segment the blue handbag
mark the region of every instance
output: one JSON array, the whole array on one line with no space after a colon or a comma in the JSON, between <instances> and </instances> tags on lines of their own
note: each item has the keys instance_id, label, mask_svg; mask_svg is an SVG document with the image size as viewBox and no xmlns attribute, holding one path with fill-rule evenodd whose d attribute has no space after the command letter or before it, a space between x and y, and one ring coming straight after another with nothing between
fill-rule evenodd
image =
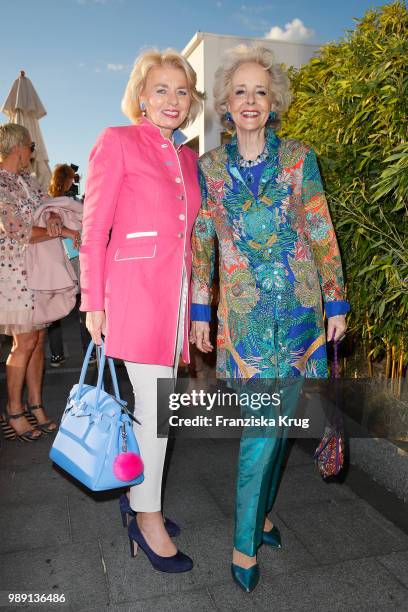
<instances>
[{"instance_id":1,"label":"blue handbag","mask_svg":"<svg viewBox=\"0 0 408 612\"><path fill-rule=\"evenodd\" d=\"M49 456L52 461L93 491L100 491L139 484L143 481L143 466L138 446L133 430L132 421L136 421L126 408L126 402L121 399L113 360L108 358L109 367L113 383L114 396L104 391L103 382L105 359L104 343L98 348L99 358L99 369L96 387L84 383L85 377L94 344L91 340L83 363L79 383L72 387L57 435L52 446Z\"/></svg>"}]
</instances>

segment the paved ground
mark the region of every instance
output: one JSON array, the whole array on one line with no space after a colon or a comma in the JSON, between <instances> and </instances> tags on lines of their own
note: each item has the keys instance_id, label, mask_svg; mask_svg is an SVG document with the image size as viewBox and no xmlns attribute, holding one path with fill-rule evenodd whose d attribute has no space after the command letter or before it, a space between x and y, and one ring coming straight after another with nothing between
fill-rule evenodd
<instances>
[{"instance_id":1,"label":"paved ground","mask_svg":"<svg viewBox=\"0 0 408 612\"><path fill-rule=\"evenodd\" d=\"M253 594L246 595L232 582L229 566L233 526L235 466L238 446L235 440L195 441L177 441L173 448L168 475L165 503L166 514L182 525L179 547L194 558L195 566L192 572L181 575L165 575L153 570L141 551L136 559L130 559L126 531L121 525L117 495L91 495L56 470L47 458L52 440L49 436L34 444L2 443L0 451L0 591L13 592L65 593L68 604L35 606L42 610L102 611L107 610L123 611L236 610L301 611L408 610L408 513L405 505L353 469L342 483L325 484L316 472L309 451L297 444L293 446L275 507L273 519L282 531L283 550L273 550L263 546L259 553L262 580ZM66 327L68 361L65 368L46 372L44 396L50 414L56 418L61 414L69 388L77 381L80 358L77 348L77 330L72 319ZM123 396L131 396L121 368ZM2 410L4 406L4 377L0 381Z\"/></svg>"}]
</instances>

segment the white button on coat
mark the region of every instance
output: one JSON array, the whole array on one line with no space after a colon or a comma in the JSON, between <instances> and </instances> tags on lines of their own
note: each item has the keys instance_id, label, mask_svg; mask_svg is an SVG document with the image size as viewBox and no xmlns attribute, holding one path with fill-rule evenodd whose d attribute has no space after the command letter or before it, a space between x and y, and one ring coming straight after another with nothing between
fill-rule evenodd
<instances>
[{"instance_id":1,"label":"white button on coat","mask_svg":"<svg viewBox=\"0 0 408 612\"><path fill-rule=\"evenodd\" d=\"M185 220L185 216L184 214L180 214L179 216L179 220L185 221L183 220Z\"/></svg>"}]
</instances>

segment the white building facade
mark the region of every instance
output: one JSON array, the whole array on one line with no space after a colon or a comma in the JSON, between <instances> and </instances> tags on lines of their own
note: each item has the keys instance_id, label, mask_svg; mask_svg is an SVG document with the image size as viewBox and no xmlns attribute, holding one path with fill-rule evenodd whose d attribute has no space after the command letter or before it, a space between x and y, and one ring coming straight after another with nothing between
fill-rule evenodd
<instances>
[{"instance_id":1,"label":"white building facade","mask_svg":"<svg viewBox=\"0 0 408 612\"><path fill-rule=\"evenodd\" d=\"M205 92L207 97L204 104L204 112L197 118L195 122L183 130L187 144L193 148L201 155L207 151L218 146L222 143L222 137L223 129L213 108L213 85L215 72L225 51L240 44L250 45L257 43L270 49L274 54L277 63L283 63L288 67L292 66L298 68L308 62L320 48L316 45L271 40L264 38L246 38L198 32L194 36L183 50L182 53L197 73L197 85L199 90Z\"/></svg>"}]
</instances>

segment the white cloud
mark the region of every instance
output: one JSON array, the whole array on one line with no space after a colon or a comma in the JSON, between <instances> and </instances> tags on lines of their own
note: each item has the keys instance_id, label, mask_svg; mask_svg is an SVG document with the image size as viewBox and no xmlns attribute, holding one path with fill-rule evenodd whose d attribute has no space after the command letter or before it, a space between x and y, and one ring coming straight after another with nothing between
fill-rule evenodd
<instances>
[{"instance_id":1,"label":"white cloud","mask_svg":"<svg viewBox=\"0 0 408 612\"><path fill-rule=\"evenodd\" d=\"M118 71L122 71L126 69L126 67L124 64L120 64L108 63L107 66L106 65L108 71L112 71L116 72Z\"/></svg>"},{"instance_id":2,"label":"white cloud","mask_svg":"<svg viewBox=\"0 0 408 612\"><path fill-rule=\"evenodd\" d=\"M284 28L277 26L272 26L269 31L265 34L265 38L276 40L279 40L291 42L304 42L312 39L315 35L314 30L307 28L299 18L295 18L290 22L285 24Z\"/></svg>"}]
</instances>

